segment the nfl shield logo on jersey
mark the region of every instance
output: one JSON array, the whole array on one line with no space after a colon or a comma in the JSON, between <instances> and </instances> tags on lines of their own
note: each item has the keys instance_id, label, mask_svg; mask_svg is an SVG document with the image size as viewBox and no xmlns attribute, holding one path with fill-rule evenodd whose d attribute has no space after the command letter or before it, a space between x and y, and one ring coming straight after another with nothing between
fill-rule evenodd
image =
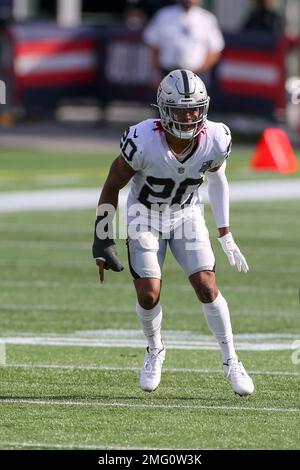
<instances>
[{"instance_id":1,"label":"nfl shield logo on jersey","mask_svg":"<svg viewBox=\"0 0 300 470\"><path fill-rule=\"evenodd\" d=\"M183 167L179 167L181 168L178 168L178 172L179 174L183 174L185 170Z\"/></svg>"}]
</instances>

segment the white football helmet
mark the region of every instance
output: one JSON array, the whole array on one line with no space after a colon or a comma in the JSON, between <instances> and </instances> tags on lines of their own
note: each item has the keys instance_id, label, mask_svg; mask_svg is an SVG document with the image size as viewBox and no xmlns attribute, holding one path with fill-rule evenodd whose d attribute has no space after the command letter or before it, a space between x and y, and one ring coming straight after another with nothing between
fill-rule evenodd
<instances>
[{"instance_id":1,"label":"white football helmet","mask_svg":"<svg viewBox=\"0 0 300 470\"><path fill-rule=\"evenodd\" d=\"M157 97L157 106L159 109L162 127L168 132L177 137L183 139L191 139L198 135L206 121L210 99L203 81L195 74L189 70L182 69L177 69L169 73L161 82L158 88Z\"/></svg>"}]
</instances>

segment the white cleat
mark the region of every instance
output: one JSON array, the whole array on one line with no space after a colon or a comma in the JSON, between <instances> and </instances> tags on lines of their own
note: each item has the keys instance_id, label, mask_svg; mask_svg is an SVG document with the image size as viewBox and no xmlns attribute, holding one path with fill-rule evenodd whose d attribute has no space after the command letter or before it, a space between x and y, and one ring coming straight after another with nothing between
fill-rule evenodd
<instances>
[{"instance_id":1,"label":"white cleat","mask_svg":"<svg viewBox=\"0 0 300 470\"><path fill-rule=\"evenodd\" d=\"M166 351L164 347L160 350L156 349L150 350L148 346L144 358L144 363L140 373L140 385L143 390L150 392L155 390L158 386L160 382L162 365L165 358Z\"/></svg>"},{"instance_id":2,"label":"white cleat","mask_svg":"<svg viewBox=\"0 0 300 470\"><path fill-rule=\"evenodd\" d=\"M239 362L237 358L228 359L227 363L223 363L223 367L225 375L229 381L235 393L241 396L250 395L254 392L254 385L252 380L247 373L243 366L241 362Z\"/></svg>"}]
</instances>

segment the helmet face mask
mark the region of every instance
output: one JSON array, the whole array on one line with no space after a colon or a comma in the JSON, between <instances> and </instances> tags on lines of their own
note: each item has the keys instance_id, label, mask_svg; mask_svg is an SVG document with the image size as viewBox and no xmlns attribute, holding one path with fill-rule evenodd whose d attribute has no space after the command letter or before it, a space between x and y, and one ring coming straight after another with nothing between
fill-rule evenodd
<instances>
[{"instance_id":1,"label":"helmet face mask","mask_svg":"<svg viewBox=\"0 0 300 470\"><path fill-rule=\"evenodd\" d=\"M159 86L157 96L157 104L160 114L162 127L168 132L178 138L183 139L191 139L198 135L206 121L209 104L209 98L204 84L200 78L192 72L188 70L174 70L167 75L162 81Z\"/></svg>"}]
</instances>

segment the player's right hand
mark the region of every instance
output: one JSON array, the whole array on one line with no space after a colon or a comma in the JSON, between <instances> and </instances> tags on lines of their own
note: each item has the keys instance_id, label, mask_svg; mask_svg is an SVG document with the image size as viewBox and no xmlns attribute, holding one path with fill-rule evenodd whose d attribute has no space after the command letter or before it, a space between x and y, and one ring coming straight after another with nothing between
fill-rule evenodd
<instances>
[{"instance_id":1,"label":"player's right hand","mask_svg":"<svg viewBox=\"0 0 300 470\"><path fill-rule=\"evenodd\" d=\"M108 235L112 232L111 224L111 220L107 216L103 215L97 217L95 224L94 236L94 240L92 250L93 256L96 260L96 263L99 269L99 275L101 284L104 280L104 269L108 270L109 269L118 272L122 271L124 268L118 257L115 243L112 237Z\"/></svg>"},{"instance_id":2,"label":"player's right hand","mask_svg":"<svg viewBox=\"0 0 300 470\"><path fill-rule=\"evenodd\" d=\"M99 268L99 272L100 282L103 283L104 279L104 269L108 270L109 269L110 269L116 272L121 272L124 268L119 259L117 253L115 246L115 244L111 244L113 245L107 246L102 248L102 252L100 257L98 253L98 256L96 258L96 264ZM98 249L99 251L99 247L98 245Z\"/></svg>"},{"instance_id":3,"label":"player's right hand","mask_svg":"<svg viewBox=\"0 0 300 470\"><path fill-rule=\"evenodd\" d=\"M104 272L105 260L100 258L98 259L96 259L96 265L98 266L99 272L100 283L103 283L104 279Z\"/></svg>"}]
</instances>

